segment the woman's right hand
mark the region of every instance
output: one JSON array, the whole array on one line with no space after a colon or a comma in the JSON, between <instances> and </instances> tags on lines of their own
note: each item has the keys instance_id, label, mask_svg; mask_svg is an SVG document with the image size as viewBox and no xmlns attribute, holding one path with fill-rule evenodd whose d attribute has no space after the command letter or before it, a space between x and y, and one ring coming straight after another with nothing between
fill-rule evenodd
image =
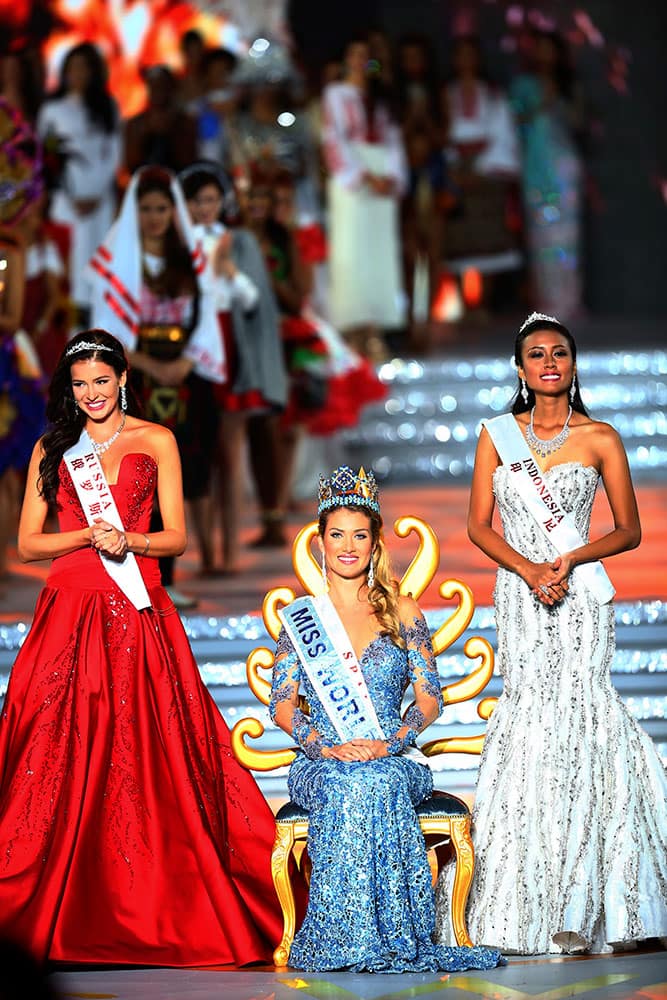
<instances>
[{"instance_id":1,"label":"woman's right hand","mask_svg":"<svg viewBox=\"0 0 667 1000\"><path fill-rule=\"evenodd\" d=\"M102 554L121 559L126 555L128 548L125 534L108 522L98 518L90 528L90 545Z\"/></svg>"},{"instance_id":2,"label":"woman's right hand","mask_svg":"<svg viewBox=\"0 0 667 1000\"><path fill-rule=\"evenodd\" d=\"M545 562L536 563L528 562L521 575L530 588L532 592L540 601L548 606L552 606L564 598L568 590L568 584L566 579L559 579L560 574L557 567L553 564Z\"/></svg>"},{"instance_id":3,"label":"woman's right hand","mask_svg":"<svg viewBox=\"0 0 667 1000\"><path fill-rule=\"evenodd\" d=\"M359 740L353 740L334 746L326 746L322 748L322 757L329 759L334 759L345 762L359 762L374 759L375 755L371 754L368 747L365 745L377 741Z\"/></svg>"}]
</instances>

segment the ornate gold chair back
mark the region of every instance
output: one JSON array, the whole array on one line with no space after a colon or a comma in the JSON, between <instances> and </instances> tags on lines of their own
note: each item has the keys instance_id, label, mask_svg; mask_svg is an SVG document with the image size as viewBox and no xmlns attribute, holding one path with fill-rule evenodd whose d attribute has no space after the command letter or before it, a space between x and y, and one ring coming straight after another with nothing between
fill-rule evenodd
<instances>
[{"instance_id":1,"label":"ornate gold chair back","mask_svg":"<svg viewBox=\"0 0 667 1000\"><path fill-rule=\"evenodd\" d=\"M450 793L435 791L431 798L417 806L416 811L427 846L433 847L436 860L435 879L443 844L449 845L454 857L455 867L451 904L452 922L457 942L461 945L471 945L465 918L465 909L474 869L474 850L470 831L471 819L467 804ZM308 834L308 812L288 801L276 814L276 836L272 857L272 875L282 910L284 926L282 939L274 951L274 963L281 967L287 965L296 925L295 902L289 874L289 863L297 842L305 842ZM402 539L415 532L419 542L418 550L400 582L400 592L418 600L434 578L439 562L439 543L430 526L416 516L404 516L395 521L394 532ZM268 771L290 764L296 754L294 749L264 750L248 745L247 740L263 736L264 726L256 718L243 718L233 727L231 738L233 752L241 764L250 769ZM493 673L494 657L490 644L483 637L471 637L463 644L466 657L480 662L465 677L442 688L445 706L468 701L478 696L488 683ZM471 589L459 580L449 579L440 585L439 594L446 600L458 600L457 607L432 637L436 656L450 647L466 630L472 618L474 607ZM314 595L322 591L321 570L312 553L311 544L317 532L317 525L314 521L300 531L293 544L293 569L304 591ZM247 661L248 684L256 697L264 706L269 704L271 683L260 671L270 671L274 664L274 652L266 647L258 647L250 654ZM295 590L279 586L268 593L263 604L263 620L270 635L275 641L281 629L277 611L296 598ZM437 739L420 746L426 756L452 752L481 754L483 739L481 735ZM481 719L489 720L496 698L485 698L478 703L477 712Z\"/></svg>"},{"instance_id":2,"label":"ornate gold chair back","mask_svg":"<svg viewBox=\"0 0 667 1000\"><path fill-rule=\"evenodd\" d=\"M418 600L433 580L439 565L439 545L436 535L428 524L416 516L404 516L395 520L394 531L399 538L405 538L412 532L418 537L418 550L400 582L400 592ZM239 762L250 770L269 771L290 764L296 752L292 749L264 750L248 745L247 739L256 740L264 734L264 725L254 717L238 720L232 731L232 749ZM470 637L463 646L465 657L480 662L465 677L442 688L445 707L471 700L479 695L491 679L494 663L493 649L483 637ZM440 596L447 601L457 600L457 605L448 619L437 629L432 638L436 656L448 649L468 629L474 610L472 590L460 580L446 579L439 587ZM311 522L301 530L294 541L292 553L294 572L304 591L310 594L320 593L322 588L320 568L312 553L311 544L317 533L317 522ZM266 647L256 647L248 657L246 668L249 687L260 703L269 704L271 684L261 671L270 675L274 662L274 652ZM295 599L296 593L290 586L272 589L265 597L262 610L265 627L273 640L277 639L281 627L277 611ZM443 753L460 753L481 754L484 734L473 736L444 738L421 745L421 749L428 757ZM496 698L484 698L477 704L477 712L481 720L489 720Z\"/></svg>"}]
</instances>

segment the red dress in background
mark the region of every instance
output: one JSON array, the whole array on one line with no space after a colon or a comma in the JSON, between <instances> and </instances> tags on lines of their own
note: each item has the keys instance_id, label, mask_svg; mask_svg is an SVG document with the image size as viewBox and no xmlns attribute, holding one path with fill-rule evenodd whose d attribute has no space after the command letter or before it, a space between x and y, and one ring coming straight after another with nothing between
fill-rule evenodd
<instances>
[{"instance_id":1,"label":"red dress in background","mask_svg":"<svg viewBox=\"0 0 667 1000\"><path fill-rule=\"evenodd\" d=\"M270 872L270 856L275 830L273 816L252 776L238 764L231 751L229 730L201 679L180 619L160 583L157 559L138 559L153 606L139 613L113 584L95 551L87 548L55 559L36 608L34 621L13 668L0 722L0 933L25 943L39 958L77 963L189 966L269 961L283 930ZM157 479L155 460L144 454L128 454L123 459L113 493L126 530L147 531ZM61 464L58 497L59 525L64 532L86 525L66 467Z\"/></svg>"}]
</instances>

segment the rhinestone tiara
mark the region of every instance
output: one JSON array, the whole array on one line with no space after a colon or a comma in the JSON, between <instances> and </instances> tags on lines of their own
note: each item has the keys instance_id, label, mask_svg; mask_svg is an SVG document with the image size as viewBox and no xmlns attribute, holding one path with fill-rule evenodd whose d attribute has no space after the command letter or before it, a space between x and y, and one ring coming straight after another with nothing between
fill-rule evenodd
<instances>
[{"instance_id":1,"label":"rhinestone tiara","mask_svg":"<svg viewBox=\"0 0 667 1000\"><path fill-rule=\"evenodd\" d=\"M65 357L69 356L82 351L109 351L114 352L114 348L107 345L85 341L81 341L67 349L65 353Z\"/></svg>"},{"instance_id":2,"label":"rhinestone tiara","mask_svg":"<svg viewBox=\"0 0 667 1000\"><path fill-rule=\"evenodd\" d=\"M318 516L327 510L336 507L364 507L380 515L379 496L377 484L372 472L366 473L362 466L356 475L349 466L341 466L333 471L329 479L321 475L319 480L318 497Z\"/></svg>"},{"instance_id":3,"label":"rhinestone tiara","mask_svg":"<svg viewBox=\"0 0 667 1000\"><path fill-rule=\"evenodd\" d=\"M529 325L537 321L545 321L555 323L562 326L561 322L556 317L538 312L532 312L527 318L520 327L519 332L520 334Z\"/></svg>"}]
</instances>

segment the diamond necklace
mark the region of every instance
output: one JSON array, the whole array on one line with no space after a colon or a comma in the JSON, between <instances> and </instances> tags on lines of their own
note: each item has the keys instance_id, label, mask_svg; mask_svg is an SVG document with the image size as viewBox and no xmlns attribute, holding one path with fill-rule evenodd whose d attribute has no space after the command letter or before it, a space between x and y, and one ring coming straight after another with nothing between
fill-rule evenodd
<instances>
[{"instance_id":1,"label":"diamond necklace","mask_svg":"<svg viewBox=\"0 0 667 1000\"><path fill-rule=\"evenodd\" d=\"M526 439L530 447L539 457L544 458L549 456L555 452L562 446L569 436L569 422L573 412L572 406L569 406L568 414L562 429L558 434L550 439L546 440L540 438L535 434L534 427L534 415L535 407L532 408L530 415L530 421L526 431Z\"/></svg>"},{"instance_id":2,"label":"diamond necklace","mask_svg":"<svg viewBox=\"0 0 667 1000\"><path fill-rule=\"evenodd\" d=\"M126 420L126 415L123 411L121 422L116 431L106 440L101 442L97 442L91 439L93 449L97 455L106 452L112 445L120 435L124 428Z\"/></svg>"}]
</instances>

